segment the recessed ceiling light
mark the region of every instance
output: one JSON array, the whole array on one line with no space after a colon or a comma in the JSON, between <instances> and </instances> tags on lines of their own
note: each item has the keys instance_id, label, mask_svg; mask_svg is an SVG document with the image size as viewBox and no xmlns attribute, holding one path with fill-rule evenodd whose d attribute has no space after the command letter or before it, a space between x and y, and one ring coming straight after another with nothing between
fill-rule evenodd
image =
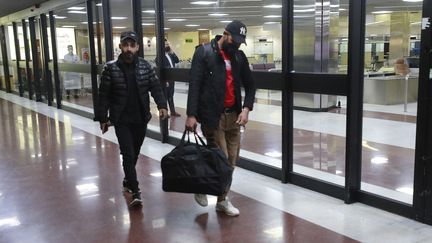
<instances>
[{"instance_id":1,"label":"recessed ceiling light","mask_svg":"<svg viewBox=\"0 0 432 243\"><path fill-rule=\"evenodd\" d=\"M126 17L111 17L111 19L116 20L123 20L128 18Z\"/></svg>"},{"instance_id":2,"label":"recessed ceiling light","mask_svg":"<svg viewBox=\"0 0 432 243\"><path fill-rule=\"evenodd\" d=\"M393 12L391 11L387 11L383 10L385 11L376 11L370 12L373 14L388 14Z\"/></svg>"},{"instance_id":3,"label":"recessed ceiling light","mask_svg":"<svg viewBox=\"0 0 432 243\"><path fill-rule=\"evenodd\" d=\"M85 11L72 10L70 10L72 11L68 11L68 13L85 14L87 14L87 12Z\"/></svg>"},{"instance_id":4,"label":"recessed ceiling light","mask_svg":"<svg viewBox=\"0 0 432 243\"><path fill-rule=\"evenodd\" d=\"M207 15L211 16L226 16L229 14L223 13L212 13Z\"/></svg>"},{"instance_id":5,"label":"recessed ceiling light","mask_svg":"<svg viewBox=\"0 0 432 243\"><path fill-rule=\"evenodd\" d=\"M117 26L113 27L113 29L126 29L126 27L122 26Z\"/></svg>"},{"instance_id":6,"label":"recessed ceiling light","mask_svg":"<svg viewBox=\"0 0 432 243\"><path fill-rule=\"evenodd\" d=\"M266 22L263 24L279 24L279 22Z\"/></svg>"},{"instance_id":7,"label":"recessed ceiling light","mask_svg":"<svg viewBox=\"0 0 432 243\"><path fill-rule=\"evenodd\" d=\"M101 7L102 5L102 3L98 3L97 5L96 3L96 6Z\"/></svg>"},{"instance_id":8,"label":"recessed ceiling light","mask_svg":"<svg viewBox=\"0 0 432 243\"><path fill-rule=\"evenodd\" d=\"M184 21L187 19L174 18L172 19L168 19L168 21L173 22L179 22Z\"/></svg>"},{"instance_id":9,"label":"recessed ceiling light","mask_svg":"<svg viewBox=\"0 0 432 243\"><path fill-rule=\"evenodd\" d=\"M143 26L150 26L154 25L154 23L142 23Z\"/></svg>"},{"instance_id":10,"label":"recessed ceiling light","mask_svg":"<svg viewBox=\"0 0 432 243\"><path fill-rule=\"evenodd\" d=\"M233 21L230 20L224 20L220 21L220 23L229 23Z\"/></svg>"},{"instance_id":11,"label":"recessed ceiling light","mask_svg":"<svg viewBox=\"0 0 432 243\"><path fill-rule=\"evenodd\" d=\"M164 30L170 30L172 28L165 27Z\"/></svg>"},{"instance_id":12,"label":"recessed ceiling light","mask_svg":"<svg viewBox=\"0 0 432 243\"><path fill-rule=\"evenodd\" d=\"M193 2L190 2L190 4L201 5L208 5L215 4L218 2L216 1L197 1Z\"/></svg>"},{"instance_id":13,"label":"recessed ceiling light","mask_svg":"<svg viewBox=\"0 0 432 243\"><path fill-rule=\"evenodd\" d=\"M282 5L272 4L270 5L266 5L262 7L266 8L282 8Z\"/></svg>"},{"instance_id":14,"label":"recessed ceiling light","mask_svg":"<svg viewBox=\"0 0 432 243\"><path fill-rule=\"evenodd\" d=\"M54 18L59 19L64 19L68 17L64 16L60 16L54 15Z\"/></svg>"},{"instance_id":15,"label":"recessed ceiling light","mask_svg":"<svg viewBox=\"0 0 432 243\"><path fill-rule=\"evenodd\" d=\"M191 27L197 27L201 25L193 24L188 24L184 26Z\"/></svg>"},{"instance_id":16,"label":"recessed ceiling light","mask_svg":"<svg viewBox=\"0 0 432 243\"><path fill-rule=\"evenodd\" d=\"M153 13L154 15L155 11L156 10L144 10L141 12L146 13Z\"/></svg>"},{"instance_id":17,"label":"recessed ceiling light","mask_svg":"<svg viewBox=\"0 0 432 243\"><path fill-rule=\"evenodd\" d=\"M421 2L424 0L403 0L403 2Z\"/></svg>"},{"instance_id":18,"label":"recessed ceiling light","mask_svg":"<svg viewBox=\"0 0 432 243\"><path fill-rule=\"evenodd\" d=\"M82 10L86 8L84 7L70 7L66 9L73 10Z\"/></svg>"},{"instance_id":19,"label":"recessed ceiling light","mask_svg":"<svg viewBox=\"0 0 432 243\"><path fill-rule=\"evenodd\" d=\"M264 16L264 18L279 18L282 16L278 15L266 15L268 16Z\"/></svg>"}]
</instances>

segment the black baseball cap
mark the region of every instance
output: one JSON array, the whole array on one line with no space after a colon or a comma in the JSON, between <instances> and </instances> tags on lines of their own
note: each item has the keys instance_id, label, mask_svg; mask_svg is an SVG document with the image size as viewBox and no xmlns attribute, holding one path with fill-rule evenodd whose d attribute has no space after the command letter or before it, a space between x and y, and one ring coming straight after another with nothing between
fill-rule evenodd
<instances>
[{"instance_id":1,"label":"black baseball cap","mask_svg":"<svg viewBox=\"0 0 432 243\"><path fill-rule=\"evenodd\" d=\"M228 24L225 28L225 30L229 32L233 38L234 42L235 42L239 44L244 43L246 44L246 40L245 42L246 37L247 29L245 25L240 21L236 20L234 20Z\"/></svg>"},{"instance_id":2,"label":"black baseball cap","mask_svg":"<svg viewBox=\"0 0 432 243\"><path fill-rule=\"evenodd\" d=\"M120 41L122 42L128 39L130 39L136 42L138 42L138 37L136 33L137 32L131 31L124 31L126 32L122 32L120 37Z\"/></svg>"}]
</instances>

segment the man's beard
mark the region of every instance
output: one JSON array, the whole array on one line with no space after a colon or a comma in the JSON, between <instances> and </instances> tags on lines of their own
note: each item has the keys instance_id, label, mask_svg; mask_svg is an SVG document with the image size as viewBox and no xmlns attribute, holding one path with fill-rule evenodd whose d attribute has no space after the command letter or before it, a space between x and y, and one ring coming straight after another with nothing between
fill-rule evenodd
<instances>
[{"instance_id":1,"label":"man's beard","mask_svg":"<svg viewBox=\"0 0 432 243\"><path fill-rule=\"evenodd\" d=\"M123 52L122 54L124 60L128 63L132 63L134 59L136 54L135 54L131 52Z\"/></svg>"},{"instance_id":2,"label":"man's beard","mask_svg":"<svg viewBox=\"0 0 432 243\"><path fill-rule=\"evenodd\" d=\"M240 45L238 44L232 43L228 43L227 39L226 41L225 39L222 44L222 47L223 51L227 53L228 55L233 56L237 50L238 50Z\"/></svg>"}]
</instances>

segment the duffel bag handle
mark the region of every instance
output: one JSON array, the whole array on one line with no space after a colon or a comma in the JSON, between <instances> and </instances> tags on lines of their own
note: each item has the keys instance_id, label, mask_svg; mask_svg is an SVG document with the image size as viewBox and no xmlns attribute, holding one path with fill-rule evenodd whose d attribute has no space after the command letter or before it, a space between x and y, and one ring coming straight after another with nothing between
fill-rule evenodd
<instances>
[{"instance_id":1,"label":"duffel bag handle","mask_svg":"<svg viewBox=\"0 0 432 243\"><path fill-rule=\"evenodd\" d=\"M190 131L186 130L184 130L180 143L178 146L183 146L188 143L190 143ZM196 131L193 131L193 134L195 139L195 143L199 145L207 146L207 145L201 137ZM187 136L187 143L186 140L186 134Z\"/></svg>"},{"instance_id":2,"label":"duffel bag handle","mask_svg":"<svg viewBox=\"0 0 432 243\"><path fill-rule=\"evenodd\" d=\"M195 129L194 131L194 135L196 143L199 144L198 139L201 143L201 145L206 146L207 146L206 144L196 131Z\"/></svg>"}]
</instances>

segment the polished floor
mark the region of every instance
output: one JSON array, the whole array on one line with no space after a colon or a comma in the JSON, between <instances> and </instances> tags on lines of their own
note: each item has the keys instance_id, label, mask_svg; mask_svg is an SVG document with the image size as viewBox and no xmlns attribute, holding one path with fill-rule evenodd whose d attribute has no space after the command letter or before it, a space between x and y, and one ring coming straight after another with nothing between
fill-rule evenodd
<instances>
[{"instance_id":1,"label":"polished floor","mask_svg":"<svg viewBox=\"0 0 432 243\"><path fill-rule=\"evenodd\" d=\"M385 196L412 205L414 168L416 115L415 103L411 103L407 112L403 112L402 105L384 106L364 104L362 168L362 190ZM309 176L343 186L345 173L346 127L346 106L344 101L345 97L338 97L342 104L341 108L332 109L328 112L309 112L294 110L294 145L293 149L294 159L294 171ZM256 102L254 111L250 113L250 121L242 135L242 141L241 156L253 160L281 169L282 136L281 117L281 95L279 91L258 90ZM184 128L188 84L177 82L175 95L176 109L183 116L170 118L170 136L180 137ZM86 110L92 113L91 104L91 95L85 95L77 98L64 99L64 105ZM157 109L153 106L154 117L150 123L150 129L158 130L159 122L156 115Z\"/></svg>"},{"instance_id":2,"label":"polished floor","mask_svg":"<svg viewBox=\"0 0 432 243\"><path fill-rule=\"evenodd\" d=\"M432 236L432 227L411 220L360 204L345 205L342 201L288 184L282 184L276 180L237 168L230 197L242 214L238 217L233 218L214 212L215 198L211 198L209 207L205 208L198 206L189 194L166 193L161 190L160 158L170 150L172 146L147 138L142 149L138 168L144 203L142 209L128 209L127 204L131 197L121 192L120 185L122 174L116 139L112 130L102 136L97 124L88 119L0 91L0 202L0 242L241 242L350 242L354 241L369 242L429 242Z\"/></svg>"}]
</instances>

